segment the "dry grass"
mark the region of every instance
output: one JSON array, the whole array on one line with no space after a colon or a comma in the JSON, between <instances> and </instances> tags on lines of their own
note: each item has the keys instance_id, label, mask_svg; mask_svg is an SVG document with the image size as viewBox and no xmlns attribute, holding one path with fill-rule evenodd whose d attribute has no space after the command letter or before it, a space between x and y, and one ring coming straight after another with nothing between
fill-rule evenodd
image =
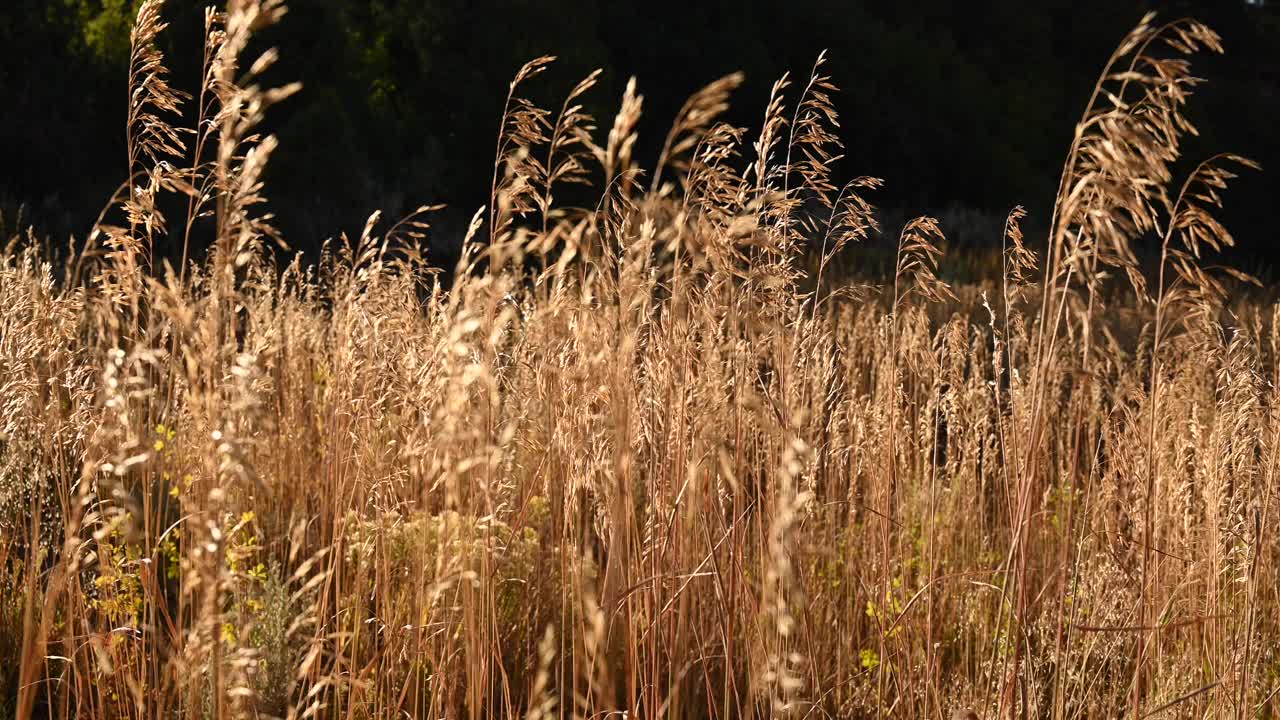
<instances>
[{"instance_id":1,"label":"dry grass","mask_svg":"<svg viewBox=\"0 0 1280 720\"><path fill-rule=\"evenodd\" d=\"M161 2L146 1L134 36L128 176L86 244L56 269L31 238L13 238L0 260L0 710L21 718L209 717L724 718L753 717L1275 717L1280 680L1275 499L1280 460L1278 309L1230 301L1221 280L1198 265L1201 248L1231 243L1210 214L1237 158L1213 158L1184 182L1173 176L1194 52L1219 49L1216 35L1193 21L1140 25L1109 61L1069 149L1047 249L1024 238L1010 215L1003 283L950 289L939 277L938 223L921 217L902 230L891 286L845 287L831 264L877 229L870 177L836 188L830 178L840 153L832 82L818 61L804 83L778 82L756 139L718 120L740 78L729 75L695 94L680 112L651 173L631 158L643 100L632 82L602 144L579 100L596 81L590 75L554 113L524 98L549 57L527 64L510 87L487 208L477 213L451 285L442 286L416 253L431 207L385 230L375 213L360 237L334 242L317 268L272 266L261 173L276 142L255 132L265 109L297 88L263 89L256 79L274 56L244 57L252 34L284 14L276 0L237 0L209 17L199 126L187 133L169 125L184 97L163 81ZM205 232L216 238L207 259L171 269L152 260L161 243L187 250ZM1138 270L1132 243L1145 232L1162 238L1163 264L1152 288ZM562 207L555 193L573 181L601 188L593 208ZM170 192L189 198L182 224L165 222L156 199Z\"/></svg>"}]
</instances>

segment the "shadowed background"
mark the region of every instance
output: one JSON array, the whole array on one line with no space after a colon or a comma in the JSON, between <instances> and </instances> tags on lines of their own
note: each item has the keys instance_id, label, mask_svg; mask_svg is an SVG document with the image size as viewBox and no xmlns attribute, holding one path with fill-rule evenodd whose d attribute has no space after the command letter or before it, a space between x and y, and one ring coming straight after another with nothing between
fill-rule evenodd
<instances>
[{"instance_id":1,"label":"shadowed background","mask_svg":"<svg viewBox=\"0 0 1280 720\"><path fill-rule=\"evenodd\" d=\"M357 233L374 208L393 218L423 203L447 203L431 240L431 259L448 265L470 214L487 201L494 139L508 80L522 62L545 53L561 60L526 90L545 107L557 107L567 89L596 66L606 71L587 103L600 125L608 127L628 77L635 74L645 101L637 160L651 167L670 120L688 94L720 75L743 69L747 78L727 119L757 131L771 83L786 70L803 80L819 50L829 49L828 73L837 81L846 155L836 175L875 175L888 182L872 199L885 213L887 227L908 214L939 213L953 249L998 242L1002 216L1016 203L1029 208L1028 230L1042 229L1073 128L1102 65L1121 37L1149 10L1203 18L1223 36L1227 55L1195 58L1197 73L1208 80L1192 99L1190 113L1202 133L1185 148L1188 165L1217 150L1242 153L1273 169L1280 163L1280 143L1273 128L1280 111L1280 5L1240 1L1000 0L984 3L687 2L398 0L292 0L288 17L264 39L282 53L271 80L301 80L304 92L272 111L267 126L283 143L268 172L267 193L289 246L310 253L339 232ZM0 203L11 229L18 207L41 234L82 236L124 174L124 106L131 0L8 0L0 10ZM1245 176L1229 189L1223 219L1241 246L1228 261L1265 274L1277 258L1269 209L1278 188L1273 172ZM171 26L162 38L174 86L193 92L199 85L203 2L170 0L164 12Z\"/></svg>"}]
</instances>

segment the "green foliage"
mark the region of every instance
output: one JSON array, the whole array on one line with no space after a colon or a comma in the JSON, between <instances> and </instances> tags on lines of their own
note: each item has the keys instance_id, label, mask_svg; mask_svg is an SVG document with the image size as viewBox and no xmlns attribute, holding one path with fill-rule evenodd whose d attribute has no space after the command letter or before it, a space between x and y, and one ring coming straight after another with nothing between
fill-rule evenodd
<instances>
[{"instance_id":1,"label":"green foliage","mask_svg":"<svg viewBox=\"0 0 1280 720\"><path fill-rule=\"evenodd\" d=\"M79 39L96 60L116 64L124 63L128 61L130 29L142 0L63 0L73 9L80 32Z\"/></svg>"}]
</instances>

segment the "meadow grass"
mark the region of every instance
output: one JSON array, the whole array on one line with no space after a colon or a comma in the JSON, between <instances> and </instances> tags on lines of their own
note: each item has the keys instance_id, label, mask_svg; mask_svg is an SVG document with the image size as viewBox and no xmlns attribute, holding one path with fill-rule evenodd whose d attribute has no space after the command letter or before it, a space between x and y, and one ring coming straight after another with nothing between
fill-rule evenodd
<instances>
[{"instance_id":1,"label":"meadow grass","mask_svg":"<svg viewBox=\"0 0 1280 720\"><path fill-rule=\"evenodd\" d=\"M1175 177L1196 52L1221 50L1216 34L1193 20L1143 20L1107 60L1068 149L1047 238L1023 239L1020 209L1009 214L998 280L950 288L940 270L943 227L921 216L898 232L891 282L853 284L848 251L878 233L874 177L837 185L838 121L821 55L808 74L777 81L754 133L719 121L741 76L713 81L682 107L651 169L632 158L643 100L633 80L606 131L581 107L595 73L550 111L526 98L552 58L530 61L508 87L488 202L475 215L457 267L443 277L418 252L434 207L392 224L373 214L360 236L330 242L318 265L280 264L261 174L277 143L256 131L266 110L298 89L261 85L275 53L249 54L253 35L285 14L280 0L238 0L207 16L203 85L192 98L170 86L155 40L164 29L161 1L143 1L132 37L127 178L86 239L58 263L33 236L14 235L0 258L0 714L26 718L433 718L1274 717L1280 706L1280 545L1272 532L1280 458L1278 307L1231 297L1243 274L1202 269L1200 254L1232 243L1212 213L1241 158L1219 155ZM1144 238L1160 244L1158 275L1142 273L1133 247ZM559 203L571 183L598 189L587 208ZM199 106L194 129L173 127L186 102ZM186 216L163 217L176 193Z\"/></svg>"}]
</instances>

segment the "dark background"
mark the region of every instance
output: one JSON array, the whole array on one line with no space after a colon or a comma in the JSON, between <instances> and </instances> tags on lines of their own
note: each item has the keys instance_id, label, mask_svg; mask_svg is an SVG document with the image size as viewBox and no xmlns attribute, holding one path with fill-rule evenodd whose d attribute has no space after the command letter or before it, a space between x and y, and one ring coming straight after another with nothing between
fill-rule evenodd
<instances>
[{"instance_id":1,"label":"dark background","mask_svg":"<svg viewBox=\"0 0 1280 720\"><path fill-rule=\"evenodd\" d=\"M635 74L645 101L638 161L650 168L671 119L687 95L714 78L741 68L748 76L729 119L757 131L771 83L787 69L802 83L818 51L828 48L847 151L841 174L876 175L888 182L872 199L893 219L926 212L940 213L955 246L998 242L999 221L1013 204L1027 206L1032 230L1043 225L1074 125L1106 57L1146 10L1200 17L1225 37L1226 56L1197 56L1195 70L1210 82L1200 88L1189 109L1202 134L1186 146L1189 165L1218 149L1249 155L1273 170L1241 178L1228 192L1225 220L1242 245L1228 260L1258 272L1280 259L1272 228L1280 143L1274 128L1280 116L1280 5L1239 0L994 0L990 2L692 2L396 0L292 0L288 16L260 40L282 52L272 80L301 80L304 91L272 111L268 128L282 140L266 180L272 208L291 247L310 252L338 232L358 233L370 211L381 208L389 218L424 203L447 202L433 241L435 259L447 264L467 219L487 198L495 134L509 78L524 61L545 53L561 59L525 90L544 106L558 108L565 92L592 68L604 67L603 79L587 100L601 127L608 128L628 76ZM124 115L129 21L135 0L4 0L0 9L0 206L11 220L19 205L40 233L82 236L124 174ZM169 0L163 42L175 87L198 91L203 4L194 0Z\"/></svg>"}]
</instances>

